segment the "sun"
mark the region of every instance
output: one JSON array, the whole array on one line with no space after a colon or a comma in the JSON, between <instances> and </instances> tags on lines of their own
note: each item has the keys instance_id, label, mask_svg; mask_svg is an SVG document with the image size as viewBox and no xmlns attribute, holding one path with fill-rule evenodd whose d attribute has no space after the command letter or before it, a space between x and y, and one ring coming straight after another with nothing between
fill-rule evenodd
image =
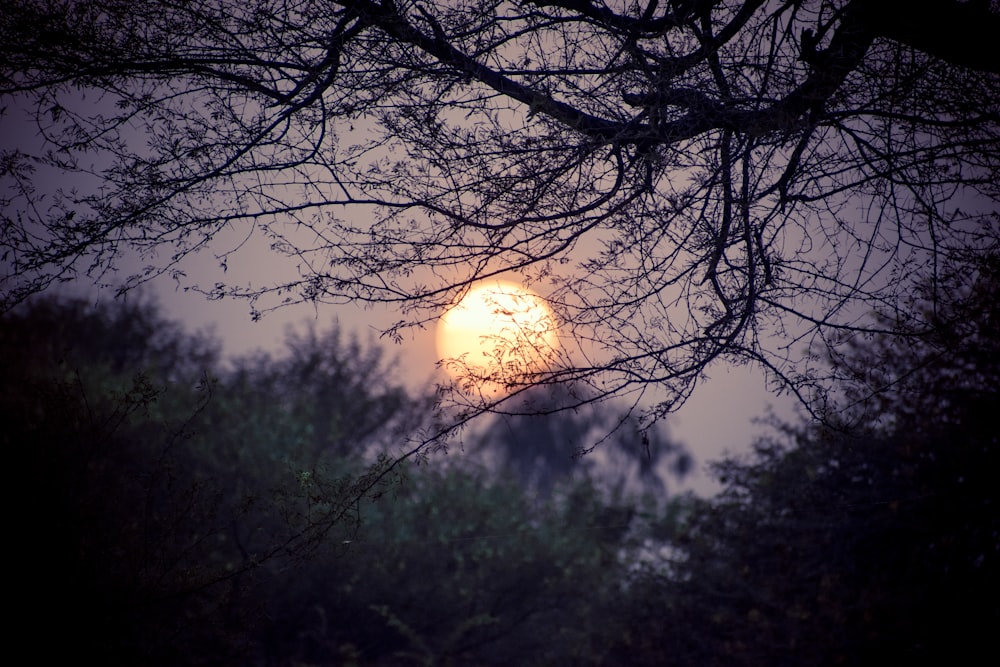
<instances>
[{"instance_id":1,"label":"sun","mask_svg":"<svg viewBox=\"0 0 1000 667\"><path fill-rule=\"evenodd\" d=\"M464 387L480 391L506 387L528 381L532 376L549 368L554 362L558 346L556 321L551 309L544 299L531 291L511 282L489 281L473 287L461 300L442 315L437 328L437 345L439 357L449 374Z\"/></svg>"}]
</instances>

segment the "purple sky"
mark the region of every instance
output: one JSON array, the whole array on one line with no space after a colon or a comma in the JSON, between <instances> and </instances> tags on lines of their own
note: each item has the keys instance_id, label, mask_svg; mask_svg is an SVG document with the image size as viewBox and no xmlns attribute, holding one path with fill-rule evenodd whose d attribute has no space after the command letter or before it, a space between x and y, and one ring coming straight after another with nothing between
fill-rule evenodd
<instances>
[{"instance_id":1,"label":"purple sky","mask_svg":"<svg viewBox=\"0 0 1000 667\"><path fill-rule=\"evenodd\" d=\"M793 400L768 392L761 371L716 365L708 369L709 378L698 386L689 401L667 423L672 435L686 445L698 464L683 486L707 494L718 488L705 473L704 464L728 452L745 452L756 434L766 430L751 421L765 415L768 405L774 405L780 417L793 417ZM280 350L286 328L312 318L321 329L337 318L345 330L376 339L381 331L404 316L385 307L366 309L353 305L290 306L268 314L258 322L251 321L249 304L229 300L211 301L201 294L183 291L167 276L162 276L147 286L163 305L167 316L181 321L191 330L212 328L223 343L225 354L240 355L257 349ZM281 272L290 270L289 261L269 251L265 242L256 237L243 247L244 231L237 229L219 238L204 252L187 260L181 267L188 273L186 284L212 285L215 280L224 278L215 255L240 246L240 250L229 259L224 279L231 284L271 284L282 279ZM384 339L382 343L391 356L398 356L405 379L412 389L429 388L444 377L436 370L435 333L432 326L424 330L411 330L400 345ZM9 108L1 130L4 147L25 146L30 150L39 139L36 125ZM105 281L115 285L144 263L162 264L162 257L123 259L117 276L105 276ZM63 173L45 185L54 189L72 187ZM89 293L98 299L113 298L113 290ZM70 289L75 292L89 290L84 281ZM21 109L26 116L32 110ZM161 255L169 255L169 247Z\"/></svg>"},{"instance_id":2,"label":"purple sky","mask_svg":"<svg viewBox=\"0 0 1000 667\"><path fill-rule=\"evenodd\" d=\"M689 400L668 422L669 433L687 446L697 463L695 470L678 490L691 489L702 494L711 493L719 488L704 470L705 464L727 453L747 452L755 434L766 432L766 428L753 423L753 419L765 416L768 406L774 406L780 417L791 418L795 414L792 399L777 396L766 388L762 372L719 364L709 369L709 378L698 386ZM244 303L229 301L210 301L198 294L175 290L173 282L164 278L156 283L153 290L170 317L180 320L191 329L212 328L223 343L225 354L240 355L257 349L280 350L286 329L311 319L322 329L336 318L345 330L357 332L363 339L370 336L376 340L381 327L398 319L398 315L383 309L366 310L356 306L294 306L273 312L256 322L250 320L248 306ZM399 357L402 376L415 391L443 378L435 367L436 354L433 329L415 332L400 344L385 340L380 341L390 356Z\"/></svg>"}]
</instances>

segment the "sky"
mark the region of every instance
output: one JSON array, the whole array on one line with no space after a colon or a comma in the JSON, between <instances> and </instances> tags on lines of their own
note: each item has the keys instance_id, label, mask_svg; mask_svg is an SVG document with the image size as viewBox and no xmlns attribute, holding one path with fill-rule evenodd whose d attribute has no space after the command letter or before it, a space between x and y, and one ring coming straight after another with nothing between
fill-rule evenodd
<instances>
[{"instance_id":1,"label":"sky","mask_svg":"<svg viewBox=\"0 0 1000 667\"><path fill-rule=\"evenodd\" d=\"M226 355L238 356L257 350L280 352L287 328L301 326L311 319L321 329L337 320L343 329L357 333L362 340L370 337L384 348L390 357L398 358L401 379L414 391L431 387L433 383L446 380L436 365L437 355L434 329L412 332L400 343L378 338L382 328L399 319L399 314L385 309L366 309L350 305L291 306L268 313L258 321L251 321L248 304L229 300L211 301L200 294L178 289L172 281L164 277L153 283L151 292L161 304L168 316L181 322L191 330L212 330L221 342ZM766 433L768 428L755 422L773 408L780 417L792 419L796 413L794 403L788 396L778 396L767 387L762 371L718 363L710 368L707 376L677 413L668 418L667 429L672 437L686 446L696 462L694 470L679 484L667 481L671 492L692 491L700 495L709 495L722 488L707 472L706 464L727 454L747 453L756 435Z\"/></svg>"},{"instance_id":2,"label":"sky","mask_svg":"<svg viewBox=\"0 0 1000 667\"><path fill-rule=\"evenodd\" d=\"M313 320L321 329L336 320L346 330L380 342L391 357L398 357L401 377L413 392L432 388L435 382L446 381L437 364L434 327L408 331L400 344L378 336L386 328L404 316L386 307L366 309L355 305L288 306L265 314L261 321L252 321L248 303L229 300L210 300L202 294L185 290L166 274L152 281L146 288L162 305L167 316L181 322L189 331L210 330L220 339L226 355L240 356L256 350L280 352L287 328ZM762 371L748 367L733 368L718 361L679 411L667 419L667 429L672 438L686 446L697 466L680 485L672 485L674 491L690 490L707 495L721 488L707 473L704 465L726 454L747 452L756 435L767 431L765 427L753 423L772 407L781 418L794 418L794 403L790 398L777 396L767 388ZM280 270L288 270L288 262L269 252L261 238L252 240L260 247L241 248L229 261L225 278L229 284L274 282ZM181 267L188 272L185 284L212 285L221 275L217 255L242 244L241 230L235 230L230 238L221 238ZM18 126L17 117L10 109L0 130L4 148L37 142L37 128L31 123ZM75 293L83 292L98 301L113 298L114 290L95 291L84 282L70 288ZM120 257L119 278L124 278L149 260ZM72 184L62 180L50 186L66 188Z\"/></svg>"},{"instance_id":3,"label":"sky","mask_svg":"<svg viewBox=\"0 0 1000 667\"><path fill-rule=\"evenodd\" d=\"M200 293L182 288L193 284L210 285L221 276L217 256L241 239L228 239L222 238L181 266L188 274L181 285L165 274L153 280L143 288L161 304L167 316L182 323L190 331L211 330L220 341L226 356L241 356L256 350L280 352L289 327L303 326L309 320L322 329L336 320L345 331L357 333L363 341L370 338L384 347L390 357L398 358L401 378L413 392L432 388L435 382L446 381L442 370L438 369L434 327L408 331L400 344L379 336L383 330L404 316L388 307L363 308L356 305L291 305L266 313L258 322L251 319L249 303L229 299L211 300ZM756 435L768 430L753 421L766 415L771 406L780 417L794 419L794 402L788 396L777 396L766 385L762 371L745 367L735 368L717 361L686 403L667 420L667 429L673 439L685 445L697 464L681 483L668 484L672 493L690 490L701 495L710 495L722 487L707 473L706 464L728 453L737 454L747 452ZM288 265L264 247L244 249L230 258L225 279L234 285L245 279L255 283L268 282L273 267ZM69 285L67 291L100 301L114 299L114 289L98 290L85 280ZM119 259L117 278L105 279L113 285L151 260L125 256ZM1 131L4 145L14 146L31 139L31 130L17 133L9 115Z\"/></svg>"}]
</instances>

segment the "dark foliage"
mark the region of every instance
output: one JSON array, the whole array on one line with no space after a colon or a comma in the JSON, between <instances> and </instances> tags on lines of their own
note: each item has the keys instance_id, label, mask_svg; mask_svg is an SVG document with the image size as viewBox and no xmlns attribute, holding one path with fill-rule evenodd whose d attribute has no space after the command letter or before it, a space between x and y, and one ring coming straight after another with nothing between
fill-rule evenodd
<instances>
[{"instance_id":1,"label":"dark foliage","mask_svg":"<svg viewBox=\"0 0 1000 667\"><path fill-rule=\"evenodd\" d=\"M718 498L700 503L677 540L678 553L667 571L640 580L636 637L647 664L796 665L943 663L979 664L990 651L1000 615L1000 507L995 478L1000 470L1000 428L995 418L1000 399L997 262L987 258L974 273L962 273L936 286L954 295L936 313L937 329L913 337L906 346L885 338L856 344L838 361L858 378L839 423L783 428L784 436L762 440L749 460L729 460L716 467L726 489ZM877 395L879 411L873 411L872 377L894 380Z\"/></svg>"},{"instance_id":2,"label":"dark foliage","mask_svg":"<svg viewBox=\"0 0 1000 667\"><path fill-rule=\"evenodd\" d=\"M406 467L377 455L421 424L427 406L395 385L377 350L343 338L337 330L291 337L284 356L256 355L223 369L212 342L186 336L148 303L91 307L77 301L42 300L2 317L0 416L4 422L3 439L31 501L15 513L13 569L19 580L13 604L19 637L40 649L47 660L95 660L103 664L177 665L182 664L436 664L441 661L481 664L583 664L599 662L615 626L599 619L606 600L618 594L634 511L626 501L610 502L586 480L570 485L543 504L513 481L500 481L481 471Z\"/></svg>"},{"instance_id":3,"label":"dark foliage","mask_svg":"<svg viewBox=\"0 0 1000 667\"><path fill-rule=\"evenodd\" d=\"M377 353L333 333L299 336L285 356L248 358L221 373L212 343L182 335L147 305L131 305L121 352L114 343L120 312L49 301L4 315L1 328L3 442L23 480L11 527L17 634L49 660L96 660L103 664L390 665L862 665L904 662L980 664L1000 620L1000 508L996 485L1000 432L995 420L1000 388L999 263L986 255L971 263L976 271L944 271L910 305L932 309L915 319L935 322L933 330L896 320L896 336L846 340L832 363L843 384L843 409L822 421L780 426L747 457L717 464L726 490L711 499L680 498L645 505L601 492L590 479L555 485L550 498L541 500L530 486L475 468L415 466L372 456L418 422L424 405L398 389ZM216 381L182 380L173 369L220 371ZM98 341L78 340L66 332L94 331ZM157 332L149 339L131 337L132 330Z\"/></svg>"}]
</instances>

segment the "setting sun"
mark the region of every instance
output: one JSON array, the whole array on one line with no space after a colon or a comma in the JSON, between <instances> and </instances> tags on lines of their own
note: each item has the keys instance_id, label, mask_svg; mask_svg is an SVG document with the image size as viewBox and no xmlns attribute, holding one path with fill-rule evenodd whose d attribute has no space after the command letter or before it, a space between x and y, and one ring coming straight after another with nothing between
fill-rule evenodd
<instances>
[{"instance_id":1,"label":"setting sun","mask_svg":"<svg viewBox=\"0 0 1000 667\"><path fill-rule=\"evenodd\" d=\"M438 353L450 375L455 379L470 386L489 384L508 385L547 368L552 364L558 344L555 319L551 310L543 298L511 282L491 281L472 288L460 302L445 312L438 325L437 340Z\"/></svg>"}]
</instances>

